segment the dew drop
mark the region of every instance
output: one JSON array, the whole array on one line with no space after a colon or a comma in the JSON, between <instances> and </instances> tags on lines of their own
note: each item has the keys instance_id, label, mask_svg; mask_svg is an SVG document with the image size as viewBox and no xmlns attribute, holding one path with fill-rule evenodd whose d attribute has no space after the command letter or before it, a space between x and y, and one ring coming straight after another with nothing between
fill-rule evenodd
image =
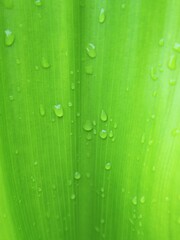
<instances>
[{"instance_id":1,"label":"dew drop","mask_svg":"<svg viewBox=\"0 0 180 240\"><path fill-rule=\"evenodd\" d=\"M91 139L92 141L92 135L89 131L86 136L86 139L90 141Z\"/></svg>"},{"instance_id":2,"label":"dew drop","mask_svg":"<svg viewBox=\"0 0 180 240\"><path fill-rule=\"evenodd\" d=\"M79 172L75 172L74 177L77 181L78 180L81 178L81 174Z\"/></svg>"},{"instance_id":3,"label":"dew drop","mask_svg":"<svg viewBox=\"0 0 180 240\"><path fill-rule=\"evenodd\" d=\"M42 57L41 62L41 64L42 68L46 69L50 68L51 65L50 64L48 60L44 57Z\"/></svg>"},{"instance_id":4,"label":"dew drop","mask_svg":"<svg viewBox=\"0 0 180 240\"><path fill-rule=\"evenodd\" d=\"M176 68L176 56L175 55L171 55L168 62L168 68L171 70L175 70Z\"/></svg>"},{"instance_id":5,"label":"dew drop","mask_svg":"<svg viewBox=\"0 0 180 240\"><path fill-rule=\"evenodd\" d=\"M75 90L75 83L71 83L71 89L74 90Z\"/></svg>"},{"instance_id":6,"label":"dew drop","mask_svg":"<svg viewBox=\"0 0 180 240\"><path fill-rule=\"evenodd\" d=\"M100 136L102 139L106 139L107 137L107 131L105 130L101 130L100 135Z\"/></svg>"},{"instance_id":7,"label":"dew drop","mask_svg":"<svg viewBox=\"0 0 180 240\"><path fill-rule=\"evenodd\" d=\"M176 80L172 79L169 80L169 85L171 86L175 86L176 84Z\"/></svg>"},{"instance_id":8,"label":"dew drop","mask_svg":"<svg viewBox=\"0 0 180 240\"><path fill-rule=\"evenodd\" d=\"M37 7L42 6L42 1L40 0L35 0L35 2L34 2L36 6L39 6Z\"/></svg>"},{"instance_id":9,"label":"dew drop","mask_svg":"<svg viewBox=\"0 0 180 240\"><path fill-rule=\"evenodd\" d=\"M164 39L162 37L159 41L159 45L160 47L164 46Z\"/></svg>"},{"instance_id":10,"label":"dew drop","mask_svg":"<svg viewBox=\"0 0 180 240\"><path fill-rule=\"evenodd\" d=\"M87 53L90 58L95 58L96 56L96 49L94 44L90 43L89 43L86 49Z\"/></svg>"},{"instance_id":11,"label":"dew drop","mask_svg":"<svg viewBox=\"0 0 180 240\"><path fill-rule=\"evenodd\" d=\"M111 168L111 163L109 162L108 161L105 165L105 170L110 170Z\"/></svg>"},{"instance_id":12,"label":"dew drop","mask_svg":"<svg viewBox=\"0 0 180 240\"><path fill-rule=\"evenodd\" d=\"M114 123L114 129L118 128L117 127L117 123Z\"/></svg>"},{"instance_id":13,"label":"dew drop","mask_svg":"<svg viewBox=\"0 0 180 240\"><path fill-rule=\"evenodd\" d=\"M137 196L133 197L132 201L133 205L137 205Z\"/></svg>"},{"instance_id":14,"label":"dew drop","mask_svg":"<svg viewBox=\"0 0 180 240\"><path fill-rule=\"evenodd\" d=\"M158 79L157 74L157 69L155 67L151 67L150 71L150 75L152 79L153 81L154 79L154 81Z\"/></svg>"},{"instance_id":15,"label":"dew drop","mask_svg":"<svg viewBox=\"0 0 180 240\"><path fill-rule=\"evenodd\" d=\"M110 130L109 135L110 138L114 137L113 136L113 132L114 131Z\"/></svg>"},{"instance_id":16,"label":"dew drop","mask_svg":"<svg viewBox=\"0 0 180 240\"><path fill-rule=\"evenodd\" d=\"M176 137L176 136L180 134L180 129L176 128L172 130L172 136Z\"/></svg>"},{"instance_id":17,"label":"dew drop","mask_svg":"<svg viewBox=\"0 0 180 240\"><path fill-rule=\"evenodd\" d=\"M86 121L83 126L83 129L86 131L91 131L93 128L92 122L90 120L86 120Z\"/></svg>"},{"instance_id":18,"label":"dew drop","mask_svg":"<svg viewBox=\"0 0 180 240\"><path fill-rule=\"evenodd\" d=\"M70 107L72 107L72 102L69 102L68 105Z\"/></svg>"},{"instance_id":19,"label":"dew drop","mask_svg":"<svg viewBox=\"0 0 180 240\"><path fill-rule=\"evenodd\" d=\"M145 142L145 134L143 134L141 138L141 143L144 144Z\"/></svg>"},{"instance_id":20,"label":"dew drop","mask_svg":"<svg viewBox=\"0 0 180 240\"><path fill-rule=\"evenodd\" d=\"M15 36L12 32L12 31L8 29L6 30L5 31L5 44L6 46L10 46L13 45L13 44L15 40Z\"/></svg>"},{"instance_id":21,"label":"dew drop","mask_svg":"<svg viewBox=\"0 0 180 240\"><path fill-rule=\"evenodd\" d=\"M91 75L93 74L93 68L90 64L89 66L86 66L85 69L86 74Z\"/></svg>"},{"instance_id":22,"label":"dew drop","mask_svg":"<svg viewBox=\"0 0 180 240\"><path fill-rule=\"evenodd\" d=\"M145 197L143 196L140 198L140 201L143 205L145 202Z\"/></svg>"},{"instance_id":23,"label":"dew drop","mask_svg":"<svg viewBox=\"0 0 180 240\"><path fill-rule=\"evenodd\" d=\"M10 101L13 101L14 100L14 96L10 95L9 98Z\"/></svg>"},{"instance_id":24,"label":"dew drop","mask_svg":"<svg viewBox=\"0 0 180 240\"><path fill-rule=\"evenodd\" d=\"M56 105L55 105L53 109L54 109L54 112L56 116L60 118L63 117L63 109L61 105L62 104L58 104Z\"/></svg>"},{"instance_id":25,"label":"dew drop","mask_svg":"<svg viewBox=\"0 0 180 240\"><path fill-rule=\"evenodd\" d=\"M39 107L39 112L41 116L45 116L45 110L43 105L41 103Z\"/></svg>"},{"instance_id":26,"label":"dew drop","mask_svg":"<svg viewBox=\"0 0 180 240\"><path fill-rule=\"evenodd\" d=\"M73 193L71 196L71 200L74 200L76 197L77 196Z\"/></svg>"},{"instance_id":27,"label":"dew drop","mask_svg":"<svg viewBox=\"0 0 180 240\"><path fill-rule=\"evenodd\" d=\"M99 23L104 23L106 16L105 17L105 12L104 8L101 8L99 16Z\"/></svg>"},{"instance_id":28,"label":"dew drop","mask_svg":"<svg viewBox=\"0 0 180 240\"><path fill-rule=\"evenodd\" d=\"M175 51L180 53L180 43L175 43L173 48Z\"/></svg>"},{"instance_id":29,"label":"dew drop","mask_svg":"<svg viewBox=\"0 0 180 240\"><path fill-rule=\"evenodd\" d=\"M101 120L105 122L106 120L107 122L108 117L105 111L103 109L101 112L101 117L100 115Z\"/></svg>"}]
</instances>

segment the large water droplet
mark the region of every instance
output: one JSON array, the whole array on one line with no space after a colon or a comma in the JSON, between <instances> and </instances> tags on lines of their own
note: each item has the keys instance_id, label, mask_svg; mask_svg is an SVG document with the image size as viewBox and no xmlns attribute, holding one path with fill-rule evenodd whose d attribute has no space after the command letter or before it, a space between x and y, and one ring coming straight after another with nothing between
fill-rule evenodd
<instances>
[{"instance_id":1,"label":"large water droplet","mask_svg":"<svg viewBox=\"0 0 180 240\"><path fill-rule=\"evenodd\" d=\"M42 6L42 1L40 0L35 0L35 2L34 2L36 6L39 6L37 7Z\"/></svg>"},{"instance_id":2,"label":"large water droplet","mask_svg":"<svg viewBox=\"0 0 180 240\"><path fill-rule=\"evenodd\" d=\"M92 122L90 120L86 120L86 121L83 126L83 129L86 131L91 131L93 128Z\"/></svg>"},{"instance_id":3,"label":"large water droplet","mask_svg":"<svg viewBox=\"0 0 180 240\"><path fill-rule=\"evenodd\" d=\"M106 120L107 122L108 117L105 111L103 109L101 112L101 117L100 115L101 120L105 122Z\"/></svg>"},{"instance_id":4,"label":"large water droplet","mask_svg":"<svg viewBox=\"0 0 180 240\"><path fill-rule=\"evenodd\" d=\"M5 44L6 46L10 46L14 43L15 39L15 35L13 34L11 30L7 29L6 31L5 29Z\"/></svg>"},{"instance_id":5,"label":"large water droplet","mask_svg":"<svg viewBox=\"0 0 180 240\"><path fill-rule=\"evenodd\" d=\"M100 136L102 139L106 139L107 137L107 131L105 130L101 130L100 135Z\"/></svg>"},{"instance_id":6,"label":"large water droplet","mask_svg":"<svg viewBox=\"0 0 180 240\"><path fill-rule=\"evenodd\" d=\"M99 21L100 23L104 23L106 16L105 17L105 12L104 8L101 8L99 16Z\"/></svg>"},{"instance_id":7,"label":"large water droplet","mask_svg":"<svg viewBox=\"0 0 180 240\"><path fill-rule=\"evenodd\" d=\"M45 110L43 105L41 104L40 103L39 110L41 116L45 116Z\"/></svg>"},{"instance_id":8,"label":"large water droplet","mask_svg":"<svg viewBox=\"0 0 180 240\"><path fill-rule=\"evenodd\" d=\"M42 57L41 62L41 66L45 69L51 68L49 67L51 66L48 60L44 57Z\"/></svg>"},{"instance_id":9,"label":"large water droplet","mask_svg":"<svg viewBox=\"0 0 180 240\"><path fill-rule=\"evenodd\" d=\"M180 43L175 43L173 49L178 52L180 53Z\"/></svg>"},{"instance_id":10,"label":"large water droplet","mask_svg":"<svg viewBox=\"0 0 180 240\"><path fill-rule=\"evenodd\" d=\"M175 70L176 68L176 56L175 55L171 55L168 62L168 68L171 70Z\"/></svg>"},{"instance_id":11,"label":"large water droplet","mask_svg":"<svg viewBox=\"0 0 180 240\"><path fill-rule=\"evenodd\" d=\"M109 162L108 161L105 165L105 169L108 170L112 169L111 168L111 163Z\"/></svg>"},{"instance_id":12,"label":"large water droplet","mask_svg":"<svg viewBox=\"0 0 180 240\"><path fill-rule=\"evenodd\" d=\"M90 43L89 43L87 48L86 49L87 53L90 58L95 58L96 56L96 49L94 44Z\"/></svg>"},{"instance_id":13,"label":"large water droplet","mask_svg":"<svg viewBox=\"0 0 180 240\"><path fill-rule=\"evenodd\" d=\"M63 109L61 104L56 104L58 105L55 105L53 109L54 109L54 112L56 116L60 118L63 117Z\"/></svg>"},{"instance_id":14,"label":"large water droplet","mask_svg":"<svg viewBox=\"0 0 180 240\"><path fill-rule=\"evenodd\" d=\"M81 178L81 174L79 172L75 172L74 177L77 181L78 180Z\"/></svg>"}]
</instances>

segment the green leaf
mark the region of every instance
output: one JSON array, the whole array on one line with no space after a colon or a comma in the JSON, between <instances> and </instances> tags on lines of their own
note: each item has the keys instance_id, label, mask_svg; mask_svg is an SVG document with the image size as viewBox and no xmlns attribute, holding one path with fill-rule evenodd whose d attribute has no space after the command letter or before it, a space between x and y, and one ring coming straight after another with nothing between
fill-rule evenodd
<instances>
[{"instance_id":1,"label":"green leaf","mask_svg":"<svg viewBox=\"0 0 180 240\"><path fill-rule=\"evenodd\" d=\"M180 40L179 27L180 17L179 13L180 5L179 0L137 1L65 0L44 0L26 1L0 0L0 161L0 235L3 240L50 240L97 240L101 239L116 240L122 239L135 240L175 240L180 236L180 177L179 173L180 139L180 84L179 79L180 69L179 50Z\"/></svg>"}]
</instances>

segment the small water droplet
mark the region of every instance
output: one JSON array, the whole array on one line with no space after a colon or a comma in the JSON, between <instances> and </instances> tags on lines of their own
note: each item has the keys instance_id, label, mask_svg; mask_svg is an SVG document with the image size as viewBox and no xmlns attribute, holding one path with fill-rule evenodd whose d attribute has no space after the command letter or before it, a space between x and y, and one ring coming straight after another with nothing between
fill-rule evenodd
<instances>
[{"instance_id":1,"label":"small water droplet","mask_svg":"<svg viewBox=\"0 0 180 240\"><path fill-rule=\"evenodd\" d=\"M20 65L21 62L19 58L16 59L16 64L19 65Z\"/></svg>"},{"instance_id":2,"label":"small water droplet","mask_svg":"<svg viewBox=\"0 0 180 240\"><path fill-rule=\"evenodd\" d=\"M5 44L6 46L10 46L13 45L13 44L15 40L15 36L12 32L12 31L8 29L6 30L5 31Z\"/></svg>"},{"instance_id":3,"label":"small water droplet","mask_svg":"<svg viewBox=\"0 0 180 240\"><path fill-rule=\"evenodd\" d=\"M39 6L37 7L42 6L42 1L40 0L35 0L35 2L34 2L36 6Z\"/></svg>"},{"instance_id":4,"label":"small water droplet","mask_svg":"<svg viewBox=\"0 0 180 240\"><path fill-rule=\"evenodd\" d=\"M141 143L144 144L145 142L145 134L143 134L141 138Z\"/></svg>"},{"instance_id":5,"label":"small water droplet","mask_svg":"<svg viewBox=\"0 0 180 240\"><path fill-rule=\"evenodd\" d=\"M77 181L78 180L81 178L81 174L79 172L75 172L74 177Z\"/></svg>"},{"instance_id":6,"label":"small water droplet","mask_svg":"<svg viewBox=\"0 0 180 240\"><path fill-rule=\"evenodd\" d=\"M164 46L164 39L162 37L159 41L159 45L160 47Z\"/></svg>"},{"instance_id":7,"label":"small water droplet","mask_svg":"<svg viewBox=\"0 0 180 240\"><path fill-rule=\"evenodd\" d=\"M117 123L114 123L114 129L118 128L117 127Z\"/></svg>"},{"instance_id":8,"label":"small water droplet","mask_svg":"<svg viewBox=\"0 0 180 240\"><path fill-rule=\"evenodd\" d=\"M76 197L77 196L73 193L71 196L71 200L74 200Z\"/></svg>"},{"instance_id":9,"label":"small water droplet","mask_svg":"<svg viewBox=\"0 0 180 240\"><path fill-rule=\"evenodd\" d=\"M107 131L105 130L101 130L100 135L100 136L102 139L106 139L107 137Z\"/></svg>"},{"instance_id":10,"label":"small water droplet","mask_svg":"<svg viewBox=\"0 0 180 240\"><path fill-rule=\"evenodd\" d=\"M90 64L89 66L86 66L85 69L86 74L91 75L93 74L93 68Z\"/></svg>"},{"instance_id":11,"label":"small water droplet","mask_svg":"<svg viewBox=\"0 0 180 240\"><path fill-rule=\"evenodd\" d=\"M104 23L106 16L105 17L105 12L104 8L101 8L99 16L99 21L100 23Z\"/></svg>"},{"instance_id":12,"label":"small water droplet","mask_svg":"<svg viewBox=\"0 0 180 240\"><path fill-rule=\"evenodd\" d=\"M80 113L78 111L76 115L78 117L80 117Z\"/></svg>"},{"instance_id":13,"label":"small water droplet","mask_svg":"<svg viewBox=\"0 0 180 240\"><path fill-rule=\"evenodd\" d=\"M46 59L48 58L42 57L41 62L41 64L42 68L46 69L50 68L51 65L50 64L48 60Z\"/></svg>"},{"instance_id":14,"label":"small water droplet","mask_svg":"<svg viewBox=\"0 0 180 240\"><path fill-rule=\"evenodd\" d=\"M93 128L92 122L90 120L86 120L86 121L83 126L83 129L86 131L91 131Z\"/></svg>"},{"instance_id":15,"label":"small water droplet","mask_svg":"<svg viewBox=\"0 0 180 240\"><path fill-rule=\"evenodd\" d=\"M151 120L152 118L154 120L156 116L154 115L156 114L152 114L151 116Z\"/></svg>"},{"instance_id":16,"label":"small water droplet","mask_svg":"<svg viewBox=\"0 0 180 240\"><path fill-rule=\"evenodd\" d=\"M43 105L41 103L39 107L39 112L41 116L45 116L45 109Z\"/></svg>"},{"instance_id":17,"label":"small water droplet","mask_svg":"<svg viewBox=\"0 0 180 240\"><path fill-rule=\"evenodd\" d=\"M54 112L56 116L60 118L63 117L63 109L61 105L62 104L58 104L56 105L55 105L53 109L54 109Z\"/></svg>"},{"instance_id":18,"label":"small water droplet","mask_svg":"<svg viewBox=\"0 0 180 240\"><path fill-rule=\"evenodd\" d=\"M71 83L71 89L74 90L75 90L75 83Z\"/></svg>"},{"instance_id":19,"label":"small water droplet","mask_svg":"<svg viewBox=\"0 0 180 240\"><path fill-rule=\"evenodd\" d=\"M34 163L34 166L37 166L38 162L36 160Z\"/></svg>"},{"instance_id":20,"label":"small water droplet","mask_svg":"<svg viewBox=\"0 0 180 240\"><path fill-rule=\"evenodd\" d=\"M105 122L106 120L107 122L108 117L105 111L103 109L101 112L101 117L100 115L101 120Z\"/></svg>"},{"instance_id":21,"label":"small water droplet","mask_svg":"<svg viewBox=\"0 0 180 240\"><path fill-rule=\"evenodd\" d=\"M70 107L72 107L72 102L69 102L68 105Z\"/></svg>"},{"instance_id":22,"label":"small water droplet","mask_svg":"<svg viewBox=\"0 0 180 240\"><path fill-rule=\"evenodd\" d=\"M168 68L171 70L175 70L176 68L176 59L177 59L175 55L171 55L168 62Z\"/></svg>"},{"instance_id":23,"label":"small water droplet","mask_svg":"<svg viewBox=\"0 0 180 240\"><path fill-rule=\"evenodd\" d=\"M178 52L180 53L180 43L175 43L173 49Z\"/></svg>"},{"instance_id":24,"label":"small water droplet","mask_svg":"<svg viewBox=\"0 0 180 240\"><path fill-rule=\"evenodd\" d=\"M126 6L124 2L122 5L121 3L121 8L124 9L125 9Z\"/></svg>"},{"instance_id":25,"label":"small water droplet","mask_svg":"<svg viewBox=\"0 0 180 240\"><path fill-rule=\"evenodd\" d=\"M132 198L132 201L133 205L137 205L137 196L136 196Z\"/></svg>"},{"instance_id":26,"label":"small water droplet","mask_svg":"<svg viewBox=\"0 0 180 240\"><path fill-rule=\"evenodd\" d=\"M157 69L155 67L151 67L150 71L150 75L152 79L153 81L154 79L154 81L158 79L157 73Z\"/></svg>"},{"instance_id":27,"label":"small water droplet","mask_svg":"<svg viewBox=\"0 0 180 240\"><path fill-rule=\"evenodd\" d=\"M150 147L153 143L153 140L151 140L153 139L149 140L148 144L149 144Z\"/></svg>"},{"instance_id":28,"label":"small water droplet","mask_svg":"<svg viewBox=\"0 0 180 240\"><path fill-rule=\"evenodd\" d=\"M89 43L87 48L86 49L87 53L90 58L95 58L96 56L96 49L94 44L90 43Z\"/></svg>"},{"instance_id":29,"label":"small water droplet","mask_svg":"<svg viewBox=\"0 0 180 240\"><path fill-rule=\"evenodd\" d=\"M18 155L19 153L18 149L17 151L16 149L15 154Z\"/></svg>"},{"instance_id":30,"label":"small water droplet","mask_svg":"<svg viewBox=\"0 0 180 240\"><path fill-rule=\"evenodd\" d=\"M14 98L11 94L9 97L10 102L11 101L15 100L14 99Z\"/></svg>"},{"instance_id":31,"label":"small water droplet","mask_svg":"<svg viewBox=\"0 0 180 240\"><path fill-rule=\"evenodd\" d=\"M91 139L92 141L92 135L89 131L86 136L86 139L90 141Z\"/></svg>"},{"instance_id":32,"label":"small water droplet","mask_svg":"<svg viewBox=\"0 0 180 240\"><path fill-rule=\"evenodd\" d=\"M110 170L111 168L111 163L109 162L108 161L105 165L105 170Z\"/></svg>"},{"instance_id":33,"label":"small water droplet","mask_svg":"<svg viewBox=\"0 0 180 240\"><path fill-rule=\"evenodd\" d=\"M170 79L169 82L170 87L171 86L175 86L176 84L176 80L174 79Z\"/></svg>"},{"instance_id":34,"label":"small water droplet","mask_svg":"<svg viewBox=\"0 0 180 240\"><path fill-rule=\"evenodd\" d=\"M176 136L180 134L180 129L176 128L172 130L172 136L176 137Z\"/></svg>"},{"instance_id":35,"label":"small water droplet","mask_svg":"<svg viewBox=\"0 0 180 240\"><path fill-rule=\"evenodd\" d=\"M113 136L113 132L114 131L110 130L109 135L110 138L114 137Z\"/></svg>"},{"instance_id":36,"label":"small water droplet","mask_svg":"<svg viewBox=\"0 0 180 240\"><path fill-rule=\"evenodd\" d=\"M101 224L104 224L105 222L106 221L102 218L100 221Z\"/></svg>"},{"instance_id":37,"label":"small water droplet","mask_svg":"<svg viewBox=\"0 0 180 240\"><path fill-rule=\"evenodd\" d=\"M143 196L140 198L140 201L143 205L145 202L145 197Z\"/></svg>"}]
</instances>

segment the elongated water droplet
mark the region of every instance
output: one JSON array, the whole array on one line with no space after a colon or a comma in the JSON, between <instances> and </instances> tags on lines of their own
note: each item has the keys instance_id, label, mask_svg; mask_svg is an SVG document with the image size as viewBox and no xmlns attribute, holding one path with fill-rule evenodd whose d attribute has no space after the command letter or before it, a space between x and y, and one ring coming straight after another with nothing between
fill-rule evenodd
<instances>
[{"instance_id":1,"label":"elongated water droplet","mask_svg":"<svg viewBox=\"0 0 180 240\"><path fill-rule=\"evenodd\" d=\"M106 139L107 137L107 131L105 130L101 130L100 135L100 136L102 139Z\"/></svg>"},{"instance_id":2,"label":"elongated water droplet","mask_svg":"<svg viewBox=\"0 0 180 240\"><path fill-rule=\"evenodd\" d=\"M108 117L105 111L103 109L101 112L101 117L100 115L101 120L105 122L106 120L107 122Z\"/></svg>"},{"instance_id":3,"label":"elongated water droplet","mask_svg":"<svg viewBox=\"0 0 180 240\"><path fill-rule=\"evenodd\" d=\"M91 75L93 74L93 67L90 65L85 67L86 74Z\"/></svg>"},{"instance_id":4,"label":"elongated water droplet","mask_svg":"<svg viewBox=\"0 0 180 240\"><path fill-rule=\"evenodd\" d=\"M137 196L133 197L132 201L133 205L137 205Z\"/></svg>"},{"instance_id":5,"label":"elongated water droplet","mask_svg":"<svg viewBox=\"0 0 180 240\"><path fill-rule=\"evenodd\" d=\"M114 131L110 130L109 135L110 138L114 137L113 136L113 132Z\"/></svg>"},{"instance_id":6,"label":"elongated water droplet","mask_svg":"<svg viewBox=\"0 0 180 240\"><path fill-rule=\"evenodd\" d=\"M171 55L168 62L168 68L171 70L175 70L176 68L176 56L175 55Z\"/></svg>"},{"instance_id":7,"label":"elongated water droplet","mask_svg":"<svg viewBox=\"0 0 180 240\"><path fill-rule=\"evenodd\" d=\"M145 202L145 197L143 195L140 200L140 201L143 205Z\"/></svg>"},{"instance_id":8,"label":"elongated water droplet","mask_svg":"<svg viewBox=\"0 0 180 240\"><path fill-rule=\"evenodd\" d=\"M169 80L169 85L171 86L175 86L176 84L176 80L172 79Z\"/></svg>"},{"instance_id":9,"label":"elongated water droplet","mask_svg":"<svg viewBox=\"0 0 180 240\"><path fill-rule=\"evenodd\" d=\"M175 51L180 53L180 43L175 43L173 48Z\"/></svg>"},{"instance_id":10,"label":"elongated water droplet","mask_svg":"<svg viewBox=\"0 0 180 240\"><path fill-rule=\"evenodd\" d=\"M41 116L45 116L45 110L43 105L41 104L40 103L39 110Z\"/></svg>"},{"instance_id":11,"label":"elongated water droplet","mask_svg":"<svg viewBox=\"0 0 180 240\"><path fill-rule=\"evenodd\" d=\"M46 69L50 68L51 65L50 64L48 60L44 57L42 57L41 64L42 68Z\"/></svg>"},{"instance_id":12,"label":"elongated water droplet","mask_svg":"<svg viewBox=\"0 0 180 240\"><path fill-rule=\"evenodd\" d=\"M157 69L155 67L151 67L150 71L150 75L152 79L153 80L157 80L158 78L157 73Z\"/></svg>"},{"instance_id":13,"label":"elongated water droplet","mask_svg":"<svg viewBox=\"0 0 180 240\"><path fill-rule=\"evenodd\" d=\"M71 83L71 89L74 90L75 90L75 83Z\"/></svg>"},{"instance_id":14,"label":"elongated water droplet","mask_svg":"<svg viewBox=\"0 0 180 240\"><path fill-rule=\"evenodd\" d=\"M145 134L143 134L141 138L141 143L144 144L145 142Z\"/></svg>"},{"instance_id":15,"label":"elongated water droplet","mask_svg":"<svg viewBox=\"0 0 180 240\"><path fill-rule=\"evenodd\" d=\"M111 163L109 162L108 161L105 165L105 170L110 170L111 168Z\"/></svg>"},{"instance_id":16,"label":"elongated water droplet","mask_svg":"<svg viewBox=\"0 0 180 240\"><path fill-rule=\"evenodd\" d=\"M160 47L164 46L164 39L162 37L159 41L159 45Z\"/></svg>"},{"instance_id":17,"label":"elongated water droplet","mask_svg":"<svg viewBox=\"0 0 180 240\"><path fill-rule=\"evenodd\" d=\"M100 23L104 23L106 16L105 17L105 12L104 8L101 8L99 16L99 21Z\"/></svg>"},{"instance_id":18,"label":"elongated water droplet","mask_svg":"<svg viewBox=\"0 0 180 240\"><path fill-rule=\"evenodd\" d=\"M8 29L6 30L5 31L5 44L6 46L10 46L13 45L13 44L15 40L15 36L12 32L12 31Z\"/></svg>"},{"instance_id":19,"label":"elongated water droplet","mask_svg":"<svg viewBox=\"0 0 180 240\"><path fill-rule=\"evenodd\" d=\"M83 129L86 131L91 131L93 128L92 122L90 120L86 120L86 121L83 126Z\"/></svg>"},{"instance_id":20,"label":"elongated water droplet","mask_svg":"<svg viewBox=\"0 0 180 240\"><path fill-rule=\"evenodd\" d=\"M96 49L94 44L90 43L89 43L87 48L86 49L87 53L90 58L95 58L96 56Z\"/></svg>"},{"instance_id":21,"label":"elongated water droplet","mask_svg":"<svg viewBox=\"0 0 180 240\"><path fill-rule=\"evenodd\" d=\"M75 172L74 177L77 181L78 180L81 178L81 174L79 172Z\"/></svg>"},{"instance_id":22,"label":"elongated water droplet","mask_svg":"<svg viewBox=\"0 0 180 240\"><path fill-rule=\"evenodd\" d=\"M54 109L54 112L56 116L60 118L63 117L63 109L61 104L56 104L58 105L55 105L53 109Z\"/></svg>"},{"instance_id":23,"label":"elongated water droplet","mask_svg":"<svg viewBox=\"0 0 180 240\"><path fill-rule=\"evenodd\" d=\"M35 2L34 2L36 6L39 6L37 7L42 6L42 1L40 0L35 0Z\"/></svg>"}]
</instances>

